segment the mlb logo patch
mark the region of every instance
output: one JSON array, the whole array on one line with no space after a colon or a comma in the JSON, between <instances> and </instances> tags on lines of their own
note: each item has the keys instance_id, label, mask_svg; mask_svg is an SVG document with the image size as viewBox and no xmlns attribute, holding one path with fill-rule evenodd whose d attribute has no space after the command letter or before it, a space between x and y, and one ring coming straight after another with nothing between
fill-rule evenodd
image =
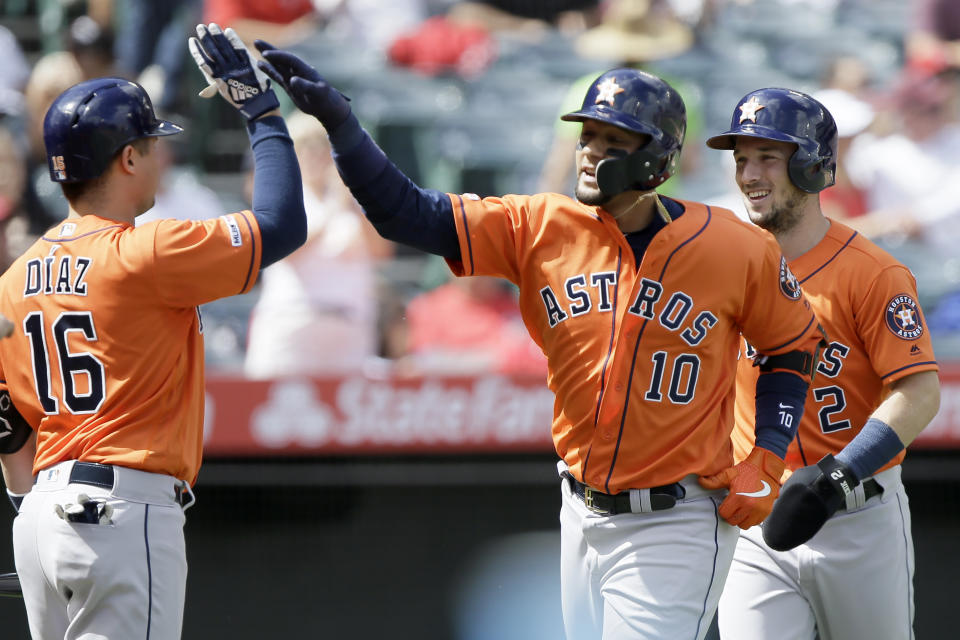
<instances>
[{"instance_id":1,"label":"mlb logo patch","mask_svg":"<svg viewBox=\"0 0 960 640\"><path fill-rule=\"evenodd\" d=\"M66 180L65 162L63 156L51 156L51 164L54 175L57 180Z\"/></svg>"},{"instance_id":2,"label":"mlb logo patch","mask_svg":"<svg viewBox=\"0 0 960 640\"><path fill-rule=\"evenodd\" d=\"M225 223L228 229L231 245L235 247L243 246L243 237L238 223L233 215L223 216L221 218Z\"/></svg>"}]
</instances>

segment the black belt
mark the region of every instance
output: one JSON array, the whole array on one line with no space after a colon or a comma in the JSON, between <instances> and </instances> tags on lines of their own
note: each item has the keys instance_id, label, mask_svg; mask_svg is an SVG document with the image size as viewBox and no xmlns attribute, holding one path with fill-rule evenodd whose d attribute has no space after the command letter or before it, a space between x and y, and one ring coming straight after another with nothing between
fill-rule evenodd
<instances>
[{"instance_id":1,"label":"black belt","mask_svg":"<svg viewBox=\"0 0 960 640\"><path fill-rule=\"evenodd\" d=\"M78 461L73 464L71 469L68 482L90 485L112 490L114 486L114 471L112 466L97 463ZM182 507L193 501L192 495L179 484L174 487L175 501Z\"/></svg>"},{"instance_id":2,"label":"black belt","mask_svg":"<svg viewBox=\"0 0 960 640\"><path fill-rule=\"evenodd\" d=\"M570 483L573 493L581 499L590 510L605 515L614 515L633 512L629 491L616 494L609 494L598 491L578 481L568 471L562 474ZM667 485L649 488L650 498L650 507L652 511L657 511L669 509L675 506L677 502L685 497L687 491L679 482Z\"/></svg>"},{"instance_id":3,"label":"black belt","mask_svg":"<svg viewBox=\"0 0 960 640\"><path fill-rule=\"evenodd\" d=\"M72 467L69 478L69 483L78 483L91 485L113 490L114 482L114 471L112 466L95 463L76 461Z\"/></svg>"}]
</instances>

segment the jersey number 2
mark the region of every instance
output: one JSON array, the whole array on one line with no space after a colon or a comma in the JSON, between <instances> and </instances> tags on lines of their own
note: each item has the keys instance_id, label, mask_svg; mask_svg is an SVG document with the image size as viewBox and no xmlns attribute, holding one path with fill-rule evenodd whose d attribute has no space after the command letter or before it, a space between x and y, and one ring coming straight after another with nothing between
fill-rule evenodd
<instances>
[{"instance_id":1,"label":"jersey number 2","mask_svg":"<svg viewBox=\"0 0 960 640\"><path fill-rule=\"evenodd\" d=\"M105 397L105 377L103 363L89 352L72 353L69 349L68 336L70 332L80 332L87 341L92 342L97 340L92 314L88 312L69 312L60 314L51 327L57 354L63 391L63 403L72 414L87 414L97 412ZM23 324L25 332L30 339L35 386L38 399L45 413L51 416L59 412L58 399L52 395L50 375L50 355L48 351L43 312L34 312L27 316ZM78 393L75 384L81 375L87 379L87 393Z\"/></svg>"},{"instance_id":2,"label":"jersey number 2","mask_svg":"<svg viewBox=\"0 0 960 640\"><path fill-rule=\"evenodd\" d=\"M834 416L843 411L846 407L846 402L843 389L838 386L828 386L830 387L815 388L813 392L814 399L819 403L832 398L832 402L820 408L818 414L821 429L824 434L851 428L851 424L849 420L845 419L839 420L834 420Z\"/></svg>"}]
</instances>

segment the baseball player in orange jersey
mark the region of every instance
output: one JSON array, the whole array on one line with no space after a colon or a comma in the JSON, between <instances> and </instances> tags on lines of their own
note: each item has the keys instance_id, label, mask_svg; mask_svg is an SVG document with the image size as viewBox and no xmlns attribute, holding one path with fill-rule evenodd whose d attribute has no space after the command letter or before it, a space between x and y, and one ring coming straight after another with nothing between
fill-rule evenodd
<instances>
[{"instance_id":1,"label":"baseball player in orange jersey","mask_svg":"<svg viewBox=\"0 0 960 640\"><path fill-rule=\"evenodd\" d=\"M821 334L773 239L723 210L659 197L654 190L676 167L685 128L684 103L672 88L654 75L631 69L615 69L600 76L589 89L581 109L563 117L583 124L577 157L577 200L557 194L481 198L472 194L447 194L418 187L393 166L352 115L348 102L309 65L292 54L257 41L265 60L260 67L285 87L298 107L320 119L329 133L340 173L382 236L444 257L457 276L500 276L518 285L522 315L531 335L549 359L548 383L556 396L553 437L561 462L561 569L564 624L570 639L704 638L718 601L740 527L758 523L773 505L794 420L799 420ZM736 358L741 331L772 358L758 385L760 443L745 461L734 467L731 442ZM780 417L777 402L793 407Z\"/></svg>"},{"instance_id":2,"label":"baseball player in orange jersey","mask_svg":"<svg viewBox=\"0 0 960 640\"><path fill-rule=\"evenodd\" d=\"M811 96L785 89L762 89L746 95L735 109L731 129L707 141L712 148L733 150L738 181L751 221L774 234L828 336L795 441L790 444L786 460L789 476L768 520L742 533L718 612L721 634L724 639L757 640L775 637L787 640L892 640L913 638L913 553L908 502L899 474L905 448L935 415L939 405L937 366L917 298L916 283L908 269L851 228L822 216L818 192L834 183L837 131L832 115ZM735 439L736 459L745 459L754 445L753 423L756 410L749 391L756 385L757 369L746 356L738 365Z\"/></svg>"},{"instance_id":3,"label":"baseball player in orange jersey","mask_svg":"<svg viewBox=\"0 0 960 640\"><path fill-rule=\"evenodd\" d=\"M43 124L51 178L61 184L70 206L69 216L43 234L0 278L0 312L16 320L16 335L0 342L0 413L15 434L0 440L8 492L19 511L13 526L16 568L21 581L30 630L34 640L89 638L172 640L180 637L187 573L183 526L201 461L204 384L202 320L197 305L250 290L260 267L282 258L304 242L306 232L298 165L272 89L235 33L201 25L189 48L213 86L246 117L257 171L252 209L204 221L163 220L134 227L135 217L152 206L158 180L157 137L181 132L180 126L156 118L149 97L139 85L119 78L96 78L71 87L53 102Z\"/></svg>"}]
</instances>

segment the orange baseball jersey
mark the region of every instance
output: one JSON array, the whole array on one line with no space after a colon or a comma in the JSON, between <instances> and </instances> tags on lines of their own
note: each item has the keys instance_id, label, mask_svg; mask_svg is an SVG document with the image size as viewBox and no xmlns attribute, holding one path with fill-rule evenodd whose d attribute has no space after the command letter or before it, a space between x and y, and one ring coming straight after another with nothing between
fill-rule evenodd
<instances>
[{"instance_id":1,"label":"orange baseball jersey","mask_svg":"<svg viewBox=\"0 0 960 640\"><path fill-rule=\"evenodd\" d=\"M556 396L552 434L557 452L576 478L608 493L673 483L690 474L711 475L734 463L731 441L736 363L741 331L768 353L775 354L801 349L812 353L820 337L815 317L801 295L772 237L738 220L730 211L679 200L686 212L655 234L637 270L629 243L609 213L556 194L481 199L471 194L451 196L463 260L448 263L457 276L490 275L507 278L519 287L521 313L532 337L548 357L548 385Z\"/></svg>"},{"instance_id":2,"label":"orange baseball jersey","mask_svg":"<svg viewBox=\"0 0 960 640\"><path fill-rule=\"evenodd\" d=\"M255 281L260 262L260 231L253 215L248 211L203 221L161 220L138 227L90 215L67 219L49 230L0 277L0 311L19 326L13 337L0 342L0 387L7 387L18 410L39 435L33 472L70 458L171 475L193 484L201 462L204 401L204 354L202 323L197 306L221 297L248 292Z\"/></svg>"},{"instance_id":3,"label":"orange baseball jersey","mask_svg":"<svg viewBox=\"0 0 960 640\"><path fill-rule=\"evenodd\" d=\"M837 453L856 436L883 398L884 386L911 373L938 369L930 339L917 298L915 279L908 269L887 253L846 225L832 220L828 233L814 248L790 263L790 267L800 282L804 293L825 331L829 344L822 352L796 438L789 447L786 459L789 470L814 464L828 453ZM748 356L739 362L734 439L737 459L743 459L753 446L754 390L758 373ZM905 456L902 452L878 472L899 463ZM750 357L753 350L747 345L746 350Z\"/></svg>"}]
</instances>

